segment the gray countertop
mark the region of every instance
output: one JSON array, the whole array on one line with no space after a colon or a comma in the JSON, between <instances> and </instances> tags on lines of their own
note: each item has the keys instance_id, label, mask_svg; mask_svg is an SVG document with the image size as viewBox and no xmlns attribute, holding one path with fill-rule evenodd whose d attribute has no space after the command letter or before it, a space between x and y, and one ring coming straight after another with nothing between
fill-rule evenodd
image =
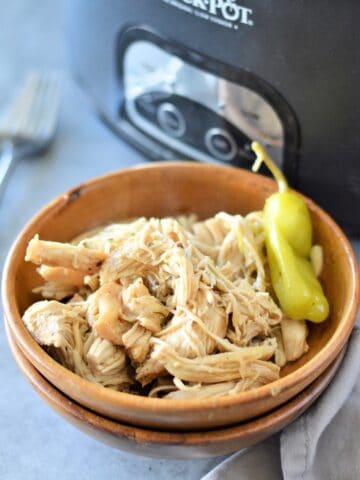
<instances>
[{"instance_id":1,"label":"gray countertop","mask_svg":"<svg viewBox=\"0 0 360 480\"><path fill-rule=\"evenodd\" d=\"M0 201L0 225L1 265L14 238L26 221L43 205L57 194L86 179L105 172L144 161L143 157L109 132L90 111L85 99L66 73L66 54L64 40L65 10L66 3L62 0L15 0L11 2L1 1L0 30L0 109L4 104L28 68L55 68L64 72L65 81L58 133L52 148L44 156L19 161L11 176L6 192ZM0 322L0 383L2 390L0 397L0 476L1 480L73 478L90 480L100 478L194 479L198 479L218 463L220 459L183 461L155 460L138 457L109 448L84 435L58 416L44 404L24 379L11 356L5 337L3 326Z\"/></svg>"}]
</instances>

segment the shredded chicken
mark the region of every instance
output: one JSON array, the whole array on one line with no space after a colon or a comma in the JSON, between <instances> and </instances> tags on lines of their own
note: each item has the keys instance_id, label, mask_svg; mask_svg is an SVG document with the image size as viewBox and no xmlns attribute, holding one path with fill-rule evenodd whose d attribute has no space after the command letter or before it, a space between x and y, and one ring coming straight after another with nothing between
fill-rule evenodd
<instances>
[{"instance_id":1,"label":"shredded chicken","mask_svg":"<svg viewBox=\"0 0 360 480\"><path fill-rule=\"evenodd\" d=\"M107 283L100 288L94 295L91 306L93 315L97 313L93 326L94 329L101 338L106 339L116 345L123 345L122 335L130 328L130 325L120 317L122 304L120 294L121 296L121 288L119 284L115 283Z\"/></svg>"},{"instance_id":2,"label":"shredded chicken","mask_svg":"<svg viewBox=\"0 0 360 480\"><path fill-rule=\"evenodd\" d=\"M268 383L268 379L272 381L278 378L280 368L273 363L262 360L268 360L274 355L276 348L276 340L270 339L258 346L239 348L238 351L202 356L192 359L181 357L170 346L164 342L160 342L160 348L156 349L155 356L165 367L167 371L175 377L185 381L207 383L212 383L242 379L264 380L263 384Z\"/></svg>"},{"instance_id":3,"label":"shredded chicken","mask_svg":"<svg viewBox=\"0 0 360 480\"><path fill-rule=\"evenodd\" d=\"M62 300L71 297L77 293L78 288L74 286L60 284L55 282L45 282L44 284L34 289L33 288L33 293L40 294L43 298L47 299Z\"/></svg>"},{"instance_id":4,"label":"shredded chicken","mask_svg":"<svg viewBox=\"0 0 360 480\"><path fill-rule=\"evenodd\" d=\"M281 323L281 329L285 353L286 361L294 361L301 357L305 353L307 352L309 348L306 340L308 333L308 329L305 321L289 319L284 317Z\"/></svg>"},{"instance_id":5,"label":"shredded chicken","mask_svg":"<svg viewBox=\"0 0 360 480\"><path fill-rule=\"evenodd\" d=\"M145 361L150 349L150 344L151 332L143 327L137 322L123 335L123 343L126 349L126 351L129 357L135 364L139 364Z\"/></svg>"},{"instance_id":6,"label":"shredded chicken","mask_svg":"<svg viewBox=\"0 0 360 480\"><path fill-rule=\"evenodd\" d=\"M88 337L84 345L84 356L88 369L85 378L117 390L120 390L129 385L131 381L126 368L126 356L124 350L114 345L108 340L99 338L93 331Z\"/></svg>"},{"instance_id":7,"label":"shredded chicken","mask_svg":"<svg viewBox=\"0 0 360 480\"><path fill-rule=\"evenodd\" d=\"M76 246L68 244L56 242L40 240L37 234L29 243L26 253L25 260L30 261L38 265L43 265L57 267L62 267L89 274L99 270L103 262L107 258L107 254L103 251L90 249L80 246Z\"/></svg>"},{"instance_id":8,"label":"shredded chicken","mask_svg":"<svg viewBox=\"0 0 360 480\"><path fill-rule=\"evenodd\" d=\"M48 347L53 347L57 349L67 366L73 367L72 351L75 347L75 337L73 329L74 324L77 324L81 330L88 330L88 326L80 311L75 307L55 301L49 301L45 300L36 303L29 307L23 316L23 320L27 328L36 341L41 345Z\"/></svg>"},{"instance_id":9,"label":"shredded chicken","mask_svg":"<svg viewBox=\"0 0 360 480\"><path fill-rule=\"evenodd\" d=\"M42 298L60 300L73 296L84 283L84 273L67 268L61 267L54 267L43 265L41 265L37 270L40 275L45 281L45 283L33 291L40 294L44 297Z\"/></svg>"},{"instance_id":10,"label":"shredded chicken","mask_svg":"<svg viewBox=\"0 0 360 480\"><path fill-rule=\"evenodd\" d=\"M37 270L42 277L45 281L52 282L65 286L80 287L84 282L84 274L81 272L67 268L61 267L52 267L45 265L41 265Z\"/></svg>"},{"instance_id":11,"label":"shredded chicken","mask_svg":"<svg viewBox=\"0 0 360 480\"><path fill-rule=\"evenodd\" d=\"M166 394L164 398L181 399L200 399L212 397L220 397L230 395L262 386L260 377L258 380L250 379L243 379L236 382L221 382L213 384L202 385L201 383L190 386L186 386L181 382L177 382L174 390ZM157 396L160 386L157 391L155 388L152 396ZM162 387L163 391L170 391L170 385L168 388Z\"/></svg>"},{"instance_id":12,"label":"shredded chicken","mask_svg":"<svg viewBox=\"0 0 360 480\"><path fill-rule=\"evenodd\" d=\"M36 236L29 242L25 259L39 266L38 271L44 282L33 290L46 300L38 301L28 308L23 317L24 323L36 341L66 367L86 379L107 387L122 391L141 391L141 387L150 384L147 395L179 399L230 395L261 386L279 378L279 370L288 361L295 360L306 352L307 323L286 319L272 297L266 258L262 212L254 212L246 216L219 213L210 219L199 221L195 215L177 218L149 219L141 218L94 229L81 235L69 243L45 241Z\"/></svg>"},{"instance_id":13,"label":"shredded chicken","mask_svg":"<svg viewBox=\"0 0 360 480\"><path fill-rule=\"evenodd\" d=\"M115 346L111 342L96 337L95 332L91 333L80 307L55 301L39 301L28 308L23 317L24 323L37 342L47 348L58 361L71 370L89 380L114 389L121 390L132 382L127 373L126 364L126 357L123 350Z\"/></svg>"},{"instance_id":14,"label":"shredded chicken","mask_svg":"<svg viewBox=\"0 0 360 480\"><path fill-rule=\"evenodd\" d=\"M170 313L169 309L164 305L154 296L150 294L148 289L144 284L142 278L138 278L124 290L122 296L125 310L124 318L129 321L138 321L141 326L153 333L156 333L161 331L163 321Z\"/></svg>"}]
</instances>

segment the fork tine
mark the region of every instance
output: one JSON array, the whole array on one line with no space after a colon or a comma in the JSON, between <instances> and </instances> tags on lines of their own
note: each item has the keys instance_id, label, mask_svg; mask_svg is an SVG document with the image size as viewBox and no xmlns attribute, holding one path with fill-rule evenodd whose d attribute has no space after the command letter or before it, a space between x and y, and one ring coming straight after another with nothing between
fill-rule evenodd
<instances>
[{"instance_id":1,"label":"fork tine","mask_svg":"<svg viewBox=\"0 0 360 480\"><path fill-rule=\"evenodd\" d=\"M43 94L43 80L41 75L34 73L29 77L29 84L28 95L25 99L24 105L18 122L17 124L15 133L18 135L32 135L32 131L31 127L36 120L37 110Z\"/></svg>"},{"instance_id":2,"label":"fork tine","mask_svg":"<svg viewBox=\"0 0 360 480\"><path fill-rule=\"evenodd\" d=\"M6 112L0 119L0 140L3 144L3 152L1 156L0 181L0 188L3 187L16 158L15 151L20 155L27 155L38 153L46 148L49 144L53 136L56 124L58 105L59 107L59 83L58 78L53 75L46 75L35 72L31 72L26 78L24 84Z\"/></svg>"},{"instance_id":3,"label":"fork tine","mask_svg":"<svg viewBox=\"0 0 360 480\"><path fill-rule=\"evenodd\" d=\"M33 96L36 87L34 75L30 74L26 76L24 83L21 86L14 98L12 102L2 116L0 122L0 126L1 130L8 131L15 130L17 129L22 117L29 106L29 97Z\"/></svg>"},{"instance_id":4,"label":"fork tine","mask_svg":"<svg viewBox=\"0 0 360 480\"><path fill-rule=\"evenodd\" d=\"M44 75L38 78L37 90L32 100L31 107L27 115L23 117L23 122L21 126L22 135L29 136L43 137L51 133L55 127L54 123L57 117L57 113L59 101L59 82L56 76Z\"/></svg>"},{"instance_id":5,"label":"fork tine","mask_svg":"<svg viewBox=\"0 0 360 480\"><path fill-rule=\"evenodd\" d=\"M55 127L59 103L60 91L60 86L59 77L54 74L45 74L37 72L29 72L22 87L6 113L0 121L0 130L11 135L24 138L31 138L34 140L41 140L51 135Z\"/></svg>"},{"instance_id":6,"label":"fork tine","mask_svg":"<svg viewBox=\"0 0 360 480\"><path fill-rule=\"evenodd\" d=\"M33 97L30 110L23 120L21 127L21 131L26 135L35 136L38 128L39 122L46 106L46 99L48 86L48 82L46 77L42 76L38 78L38 83L36 93Z\"/></svg>"},{"instance_id":7,"label":"fork tine","mask_svg":"<svg viewBox=\"0 0 360 480\"><path fill-rule=\"evenodd\" d=\"M34 124L34 132L36 136L47 137L53 132L56 123L60 97L60 83L58 78L54 77L49 77L47 81L43 96L42 101L39 105L38 111L38 115Z\"/></svg>"}]
</instances>

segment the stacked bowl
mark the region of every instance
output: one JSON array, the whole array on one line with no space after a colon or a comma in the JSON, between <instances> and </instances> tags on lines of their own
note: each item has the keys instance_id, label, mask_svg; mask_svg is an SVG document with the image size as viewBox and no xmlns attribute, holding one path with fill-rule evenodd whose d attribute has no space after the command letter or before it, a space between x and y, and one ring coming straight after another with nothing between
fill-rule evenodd
<instances>
[{"instance_id":1,"label":"stacked bowl","mask_svg":"<svg viewBox=\"0 0 360 480\"><path fill-rule=\"evenodd\" d=\"M110 390L79 377L55 361L35 342L23 324L22 315L35 298L31 290L41 282L34 266L24 261L27 244L36 233L43 239L68 241L86 230L115 221L143 216L158 217L195 213L202 219L221 211L244 214L262 209L266 198L276 190L276 184L268 178L239 169L184 162L150 164L112 173L85 183L58 197L39 212L21 232L8 257L3 276L3 303L7 334L12 351L21 371L44 400L59 413L82 430L112 446L149 456L184 458L223 455L258 442L280 430L301 414L315 401L331 380L340 364L355 320L359 297L359 276L356 258L343 232L327 214L310 200L305 198L312 216L315 240L324 249L324 263L321 280L330 305L331 313L329 319L321 324L311 324L308 340L310 350L299 360L288 364L282 369L280 378L276 381L256 389L225 397L187 400L148 398Z\"/></svg>"}]
</instances>

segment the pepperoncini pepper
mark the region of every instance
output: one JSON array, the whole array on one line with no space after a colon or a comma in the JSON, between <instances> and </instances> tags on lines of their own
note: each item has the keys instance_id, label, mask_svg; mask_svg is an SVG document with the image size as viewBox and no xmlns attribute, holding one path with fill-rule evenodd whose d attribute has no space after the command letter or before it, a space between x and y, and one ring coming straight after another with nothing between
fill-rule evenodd
<instances>
[{"instance_id":1,"label":"pepperoncini pepper","mask_svg":"<svg viewBox=\"0 0 360 480\"><path fill-rule=\"evenodd\" d=\"M319 281L316 277L310 258L310 253L312 246L312 225L309 210L304 200L297 194L290 189L282 172L269 157L264 149L256 142L252 142L252 150L256 153L257 158L253 166L253 171L258 171L263 161L278 183L279 191L269 196L265 203L263 212L265 231L265 240L272 285L282 309L289 317L295 320L309 320L316 323L324 321L329 313L329 305Z\"/></svg>"}]
</instances>

